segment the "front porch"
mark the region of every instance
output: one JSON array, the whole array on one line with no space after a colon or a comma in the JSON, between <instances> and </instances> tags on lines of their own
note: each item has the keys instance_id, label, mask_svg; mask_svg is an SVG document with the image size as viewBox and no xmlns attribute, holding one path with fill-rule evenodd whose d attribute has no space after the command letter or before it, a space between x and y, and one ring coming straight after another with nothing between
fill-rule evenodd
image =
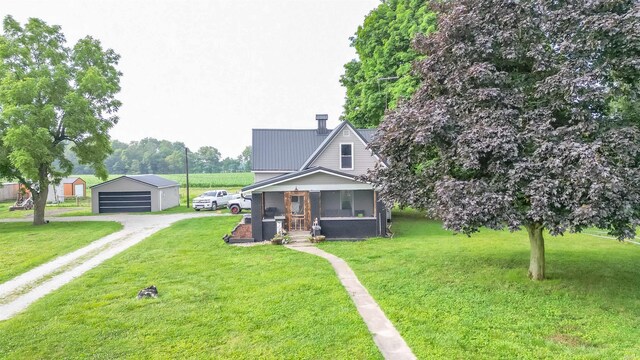
<instances>
[{"instance_id":1,"label":"front porch","mask_svg":"<svg viewBox=\"0 0 640 360\"><path fill-rule=\"evenodd\" d=\"M321 233L328 239L359 239L385 235L386 223L386 208L377 201L377 193L373 190L328 190L324 191L283 191L252 193L252 236L258 241L271 239L278 231L310 233L313 222L316 218L321 228Z\"/></svg>"},{"instance_id":2,"label":"front porch","mask_svg":"<svg viewBox=\"0 0 640 360\"><path fill-rule=\"evenodd\" d=\"M377 193L371 184L358 181L355 176L328 169L318 167L284 175L253 184L243 189L244 194L251 193L252 203L252 235L255 241L270 240L280 229L287 232L298 231L310 233L313 222L317 219L323 235L328 239L358 239L386 235L386 209L383 203L379 201Z\"/></svg>"}]
</instances>

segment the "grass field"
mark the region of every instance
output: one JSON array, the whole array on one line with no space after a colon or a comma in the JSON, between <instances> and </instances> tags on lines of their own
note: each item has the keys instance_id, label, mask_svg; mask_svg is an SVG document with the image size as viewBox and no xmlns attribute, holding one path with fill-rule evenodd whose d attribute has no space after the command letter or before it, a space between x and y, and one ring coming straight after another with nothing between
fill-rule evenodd
<instances>
[{"instance_id":1,"label":"grass field","mask_svg":"<svg viewBox=\"0 0 640 360\"><path fill-rule=\"evenodd\" d=\"M74 200L70 200L66 202L58 204L47 204L45 211L45 217L60 216L63 212L64 214L73 213L90 213L90 199L81 199L78 203ZM0 204L0 219L33 219L33 210L23 210L9 211L9 208L14 205L14 201L2 201Z\"/></svg>"},{"instance_id":2,"label":"grass field","mask_svg":"<svg viewBox=\"0 0 640 360\"><path fill-rule=\"evenodd\" d=\"M0 223L0 283L4 282L58 256L68 253L122 228L121 224L113 222L89 222L75 223L69 222L67 223L52 223L40 226L34 226L29 223Z\"/></svg>"},{"instance_id":3,"label":"grass field","mask_svg":"<svg viewBox=\"0 0 640 360\"><path fill-rule=\"evenodd\" d=\"M253 174L249 172L242 173L225 173L203 174L189 174L189 181L190 187L197 188L205 188L209 189L216 188L226 188L231 187L240 188L253 183ZM159 176L178 182L181 187L186 187L186 174L157 174ZM103 181L92 175L71 175L74 177L80 177L86 181L88 187L101 183ZM120 177L121 175L114 174L109 176L109 179Z\"/></svg>"},{"instance_id":4,"label":"grass field","mask_svg":"<svg viewBox=\"0 0 640 360\"><path fill-rule=\"evenodd\" d=\"M345 259L400 332L419 358L462 359L640 359L640 246L579 234L546 238L548 280L534 283L527 278L529 245L526 233L484 231L469 238L442 230L440 223L426 220L418 214L405 212L394 215L395 238L353 243L323 243L322 248Z\"/></svg>"},{"instance_id":5,"label":"grass field","mask_svg":"<svg viewBox=\"0 0 640 360\"><path fill-rule=\"evenodd\" d=\"M9 208L14 205L14 201L3 201L1 202L0 203L0 219L12 219L23 218L29 214L30 213L32 213L32 211L9 211Z\"/></svg>"},{"instance_id":6,"label":"grass field","mask_svg":"<svg viewBox=\"0 0 640 360\"><path fill-rule=\"evenodd\" d=\"M158 233L35 303L28 309L14 318L0 323L0 357L12 359L41 358L191 358L294 359L377 359L381 357L366 327L330 265L322 259L272 245L244 248L227 246L220 238L238 222L238 217L224 218L205 218L183 221ZM160 292L157 299L135 300L137 290L155 284Z\"/></svg>"}]
</instances>

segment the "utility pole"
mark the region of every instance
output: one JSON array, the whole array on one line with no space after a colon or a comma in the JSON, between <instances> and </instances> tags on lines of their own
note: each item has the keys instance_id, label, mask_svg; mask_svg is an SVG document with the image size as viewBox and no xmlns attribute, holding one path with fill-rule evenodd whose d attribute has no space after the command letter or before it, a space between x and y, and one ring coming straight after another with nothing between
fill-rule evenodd
<instances>
[{"instance_id":1,"label":"utility pole","mask_svg":"<svg viewBox=\"0 0 640 360\"><path fill-rule=\"evenodd\" d=\"M188 209L190 207L189 202L190 202L189 185L189 170L188 155L188 151L189 151L187 147L185 147L185 160L186 180L186 205Z\"/></svg>"}]
</instances>

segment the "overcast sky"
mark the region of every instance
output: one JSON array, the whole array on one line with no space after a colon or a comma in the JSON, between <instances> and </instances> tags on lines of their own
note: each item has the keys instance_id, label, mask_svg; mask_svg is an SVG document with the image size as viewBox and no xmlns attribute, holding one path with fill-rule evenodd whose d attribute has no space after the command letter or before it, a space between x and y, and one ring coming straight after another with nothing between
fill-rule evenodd
<instances>
[{"instance_id":1,"label":"overcast sky","mask_svg":"<svg viewBox=\"0 0 640 360\"><path fill-rule=\"evenodd\" d=\"M50 24L60 25L70 47L82 36L91 35L121 55L119 68L123 73L121 80L122 90L118 97L124 104L119 112L120 121L111 131L112 138L127 142L149 137L183 142L194 151L201 146L209 145L218 148L224 156L236 157L251 141L251 128L315 128L315 113L328 113L330 127L337 126L346 91L338 84L345 63L356 56L348 41L369 12L379 4L380 0L173 0L119 1L111 0L92 1L80 0L1 0L0 11L3 19L8 13L23 24L29 17L37 17Z\"/></svg>"}]
</instances>

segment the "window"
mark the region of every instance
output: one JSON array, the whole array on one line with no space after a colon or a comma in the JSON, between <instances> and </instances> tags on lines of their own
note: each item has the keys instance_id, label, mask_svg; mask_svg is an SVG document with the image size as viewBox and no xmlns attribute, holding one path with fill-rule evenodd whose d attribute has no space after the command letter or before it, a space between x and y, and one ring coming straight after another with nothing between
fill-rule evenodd
<instances>
[{"instance_id":1,"label":"window","mask_svg":"<svg viewBox=\"0 0 640 360\"><path fill-rule=\"evenodd\" d=\"M272 219L276 216L281 216L285 213L284 204L284 192L268 192L263 194L263 219Z\"/></svg>"},{"instance_id":2,"label":"window","mask_svg":"<svg viewBox=\"0 0 640 360\"><path fill-rule=\"evenodd\" d=\"M320 194L321 199L320 204L320 213L322 218L370 218L375 217L374 194L373 190L334 190L332 191L321 191Z\"/></svg>"},{"instance_id":3,"label":"window","mask_svg":"<svg viewBox=\"0 0 640 360\"><path fill-rule=\"evenodd\" d=\"M345 137L349 137L350 135L350 130L343 130L342 134L344 138Z\"/></svg>"},{"instance_id":4,"label":"window","mask_svg":"<svg viewBox=\"0 0 640 360\"><path fill-rule=\"evenodd\" d=\"M353 202L353 191L345 190L340 191L341 206L341 210L349 210L349 212L351 212L353 208L352 204Z\"/></svg>"},{"instance_id":5,"label":"window","mask_svg":"<svg viewBox=\"0 0 640 360\"><path fill-rule=\"evenodd\" d=\"M340 169L353 170L353 144L340 144Z\"/></svg>"}]
</instances>

